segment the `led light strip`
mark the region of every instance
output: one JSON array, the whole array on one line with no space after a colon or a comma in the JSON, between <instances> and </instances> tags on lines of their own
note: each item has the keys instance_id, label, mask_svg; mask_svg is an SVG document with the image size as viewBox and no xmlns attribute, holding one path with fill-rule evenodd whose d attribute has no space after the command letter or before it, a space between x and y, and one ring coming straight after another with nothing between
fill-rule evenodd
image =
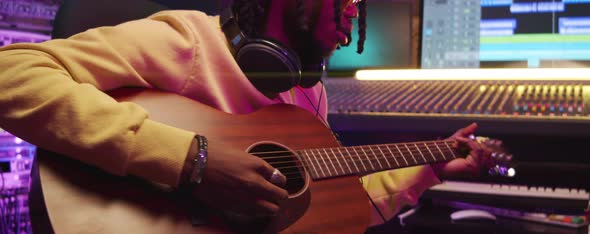
<instances>
[{"instance_id":1,"label":"led light strip","mask_svg":"<svg viewBox=\"0 0 590 234\"><path fill-rule=\"evenodd\" d=\"M504 68L500 69L405 69L383 70L360 70L356 72L355 78L359 80L586 80L590 81L590 68Z\"/></svg>"}]
</instances>

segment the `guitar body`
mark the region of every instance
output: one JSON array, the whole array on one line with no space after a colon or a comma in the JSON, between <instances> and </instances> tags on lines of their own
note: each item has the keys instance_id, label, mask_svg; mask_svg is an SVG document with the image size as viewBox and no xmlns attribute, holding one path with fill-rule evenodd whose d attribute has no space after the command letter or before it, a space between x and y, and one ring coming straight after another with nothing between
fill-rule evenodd
<instances>
[{"instance_id":1,"label":"guitar body","mask_svg":"<svg viewBox=\"0 0 590 234\"><path fill-rule=\"evenodd\" d=\"M211 210L161 185L154 185L135 178L113 176L95 168L56 154L39 149L37 158L39 177L42 193L31 194L31 199L43 199L51 225L55 233L230 233L235 232L276 233L363 233L369 224L370 208L365 192L356 176L346 176L314 181L302 170L303 188L290 190L290 198L281 204L280 215L271 218L255 219L229 215ZM290 150L340 146L332 134L313 114L291 105L276 105L245 115L233 115L224 113L179 95L153 91L125 89L111 95L118 100L134 102L148 110L151 119L204 135L211 141L222 141L250 152L258 145L267 144L283 146Z\"/></svg>"}]
</instances>

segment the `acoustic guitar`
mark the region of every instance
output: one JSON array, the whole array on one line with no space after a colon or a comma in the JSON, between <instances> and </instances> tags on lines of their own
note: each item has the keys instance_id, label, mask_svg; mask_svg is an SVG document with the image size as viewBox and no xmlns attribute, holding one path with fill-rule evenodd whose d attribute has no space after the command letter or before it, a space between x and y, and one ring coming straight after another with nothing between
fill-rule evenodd
<instances>
[{"instance_id":1,"label":"acoustic guitar","mask_svg":"<svg viewBox=\"0 0 590 234\"><path fill-rule=\"evenodd\" d=\"M118 177L58 154L39 149L33 175L33 187L30 195L31 205L41 204L44 217L40 218L35 209L31 208L33 227L40 233L56 232L61 234L72 233L233 233L240 232L261 233L363 233L369 225L370 204L357 176L374 172L451 160L459 156L456 142L449 140L344 147L340 146L330 130L311 113L292 105L274 105L246 115L233 115L222 112L182 96L157 91L125 89L111 94L118 100L137 103L150 113L150 118L179 128L193 131L206 136L211 141L223 141L262 158L281 171L287 178L286 188L289 192L289 198L280 204L279 215L271 217L248 217L212 210L165 186L153 184L133 177Z\"/></svg>"}]
</instances>

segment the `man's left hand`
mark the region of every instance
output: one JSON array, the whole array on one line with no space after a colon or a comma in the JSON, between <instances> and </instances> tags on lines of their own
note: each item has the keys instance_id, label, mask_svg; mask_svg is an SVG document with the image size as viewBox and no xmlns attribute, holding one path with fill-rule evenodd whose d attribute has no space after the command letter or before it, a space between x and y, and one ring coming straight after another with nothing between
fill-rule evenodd
<instances>
[{"instance_id":1,"label":"man's left hand","mask_svg":"<svg viewBox=\"0 0 590 234\"><path fill-rule=\"evenodd\" d=\"M433 164L431 165L435 173L440 180L460 177L469 177L478 176L482 170L482 168L490 168L493 164L491 157L491 151L484 145L475 140L469 139L469 135L473 134L477 128L477 123L473 123L466 127L461 129L460 129L447 139L452 140L456 140L459 146L465 146L470 149L467 157L463 158L457 158L450 161Z\"/></svg>"}]
</instances>

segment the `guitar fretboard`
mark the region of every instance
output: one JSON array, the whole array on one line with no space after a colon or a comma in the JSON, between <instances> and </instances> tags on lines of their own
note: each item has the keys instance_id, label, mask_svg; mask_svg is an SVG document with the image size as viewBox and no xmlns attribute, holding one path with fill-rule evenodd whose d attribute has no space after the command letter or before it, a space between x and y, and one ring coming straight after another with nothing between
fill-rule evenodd
<instances>
[{"instance_id":1,"label":"guitar fretboard","mask_svg":"<svg viewBox=\"0 0 590 234\"><path fill-rule=\"evenodd\" d=\"M456 158L457 154L453 147L455 141L446 140L444 141L427 141L406 143L386 144L342 147L324 148L308 149L296 151L297 155L301 157L305 167L313 179L322 179L341 176L364 174L391 169L399 168L450 160Z\"/></svg>"}]
</instances>

